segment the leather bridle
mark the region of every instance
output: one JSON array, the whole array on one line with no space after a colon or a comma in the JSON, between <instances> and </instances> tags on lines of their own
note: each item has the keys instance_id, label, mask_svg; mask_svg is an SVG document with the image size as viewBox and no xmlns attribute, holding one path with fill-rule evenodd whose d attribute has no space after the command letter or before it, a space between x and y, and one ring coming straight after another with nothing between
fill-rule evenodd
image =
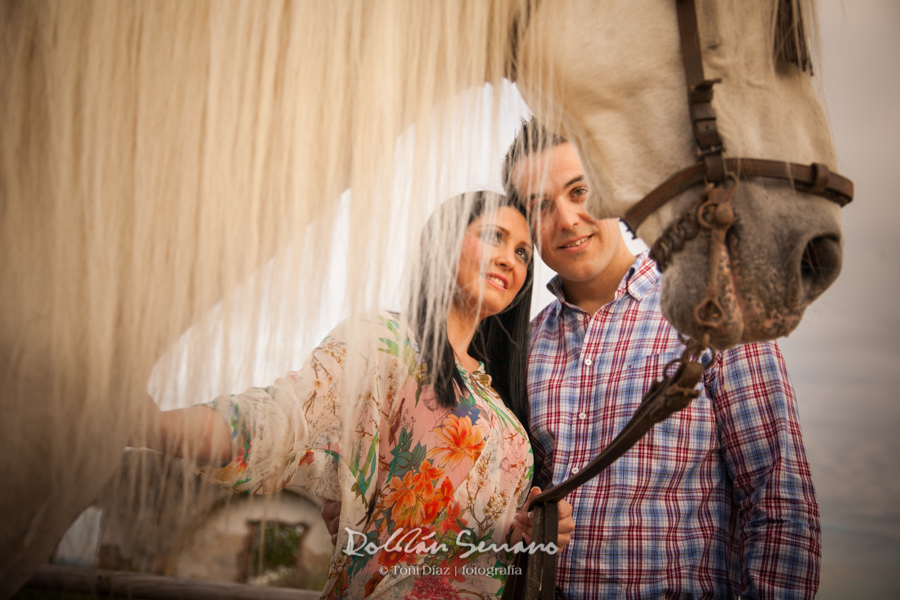
<instances>
[{"instance_id":1,"label":"leather bridle","mask_svg":"<svg viewBox=\"0 0 900 600\"><path fill-rule=\"evenodd\" d=\"M717 128L715 111L712 105L714 84L719 83L719 79L709 80L704 76L702 57L694 0L677 0L676 4L687 88L689 112L698 149L698 162L674 174L627 211L623 219L634 234L650 215L683 192L696 185L707 184L703 199L716 188L726 187L729 181L736 185L740 179L755 178L768 178L790 181L797 190L823 197L843 207L852 200L854 192L852 181L831 171L822 162L809 165L753 158L723 158L724 145ZM654 244L651 254L663 271L668 264L672 253L680 250L684 242L700 231L691 224L703 225L701 205L691 207L667 228ZM733 190L724 203L722 199L714 203L718 206L729 203ZM730 216L733 223L733 215L722 215L726 222Z\"/></svg>"},{"instance_id":2,"label":"leather bridle","mask_svg":"<svg viewBox=\"0 0 900 600\"><path fill-rule=\"evenodd\" d=\"M715 111L712 105L714 80L706 79L703 72L700 41L694 0L676 0L678 20L687 85L689 110L698 151L698 162L672 176L646 196L626 213L624 220L633 232L654 212L683 192L697 185L706 185L698 201L670 224L654 244L650 253L663 271L673 255L704 228L710 230L709 268L706 294L694 311L695 320L702 330L712 331L725 316L718 297L717 264L727 251L725 238L734 221L731 199L741 179L762 177L789 181L799 191L821 196L843 207L853 199L853 181L831 171L821 162L808 165L752 158L724 158L724 145L717 129ZM654 381L634 415L615 439L593 460L575 475L532 499L532 543L536 545L555 543L558 535L558 502L581 485L594 478L635 444L654 425L687 406L700 393L695 388L706 368L698 359L708 346L709 332L687 341L683 354L664 368L663 379ZM552 600L555 596L557 553L538 551L533 554L517 552L514 566L522 573L507 575L501 600L535 599Z\"/></svg>"}]
</instances>

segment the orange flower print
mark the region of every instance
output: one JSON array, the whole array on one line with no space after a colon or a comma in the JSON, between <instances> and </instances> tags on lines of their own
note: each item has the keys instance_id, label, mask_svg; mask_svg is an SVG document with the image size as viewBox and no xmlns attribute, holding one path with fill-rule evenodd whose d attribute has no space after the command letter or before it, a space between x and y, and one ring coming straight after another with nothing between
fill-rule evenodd
<instances>
[{"instance_id":1,"label":"orange flower print","mask_svg":"<svg viewBox=\"0 0 900 600\"><path fill-rule=\"evenodd\" d=\"M451 508L449 504L453 497L453 486L448 476L445 478L436 494L432 496L432 500L426 502L424 506L425 522L433 522L442 510L447 506L449 515ZM452 527L443 524L438 524L438 529L444 534L447 529ZM455 513L459 516L459 507L457 502Z\"/></svg>"},{"instance_id":2,"label":"orange flower print","mask_svg":"<svg viewBox=\"0 0 900 600\"><path fill-rule=\"evenodd\" d=\"M440 492L442 498L445 502L453 497L454 489L449 477L445 477L445 478L441 485Z\"/></svg>"},{"instance_id":3,"label":"orange flower print","mask_svg":"<svg viewBox=\"0 0 900 600\"><path fill-rule=\"evenodd\" d=\"M433 467L431 462L425 459L420 466L419 473L413 477L416 492L425 500L430 499L434 494L433 480L438 479L445 473L440 467Z\"/></svg>"},{"instance_id":4,"label":"orange flower print","mask_svg":"<svg viewBox=\"0 0 900 600\"><path fill-rule=\"evenodd\" d=\"M307 450L299 461L297 467L301 466L305 464L312 464L314 460L315 456L312 450Z\"/></svg>"},{"instance_id":5,"label":"orange flower print","mask_svg":"<svg viewBox=\"0 0 900 600\"><path fill-rule=\"evenodd\" d=\"M454 554L451 558L442 560L440 564L443 571L449 573L449 580L465 583L464 567L466 566L466 559L461 558L461 554Z\"/></svg>"},{"instance_id":6,"label":"orange flower print","mask_svg":"<svg viewBox=\"0 0 900 600\"><path fill-rule=\"evenodd\" d=\"M378 557L378 562L389 569L407 558L407 554L402 551L389 551L385 551L380 553Z\"/></svg>"},{"instance_id":7,"label":"orange flower print","mask_svg":"<svg viewBox=\"0 0 900 600\"><path fill-rule=\"evenodd\" d=\"M236 486L241 483L247 482L240 480L240 476L248 469L247 454L241 453L227 465L214 472L217 479L222 482L232 482Z\"/></svg>"},{"instance_id":8,"label":"orange flower print","mask_svg":"<svg viewBox=\"0 0 900 600\"><path fill-rule=\"evenodd\" d=\"M364 592L366 597L370 596L374 592L375 588L385 576L377 572L364 586Z\"/></svg>"},{"instance_id":9,"label":"orange flower print","mask_svg":"<svg viewBox=\"0 0 900 600\"><path fill-rule=\"evenodd\" d=\"M445 534L449 531L452 531L458 534L462 530L457 521L462 515L462 511L458 501L454 501L451 503L446 505L446 518L440 522L437 527L441 534Z\"/></svg>"},{"instance_id":10,"label":"orange flower print","mask_svg":"<svg viewBox=\"0 0 900 600\"><path fill-rule=\"evenodd\" d=\"M385 504L392 505L392 517L396 526L403 527L407 526L414 522L421 522L421 515L422 509L419 503L419 499L414 489L415 485L415 475L412 471L408 471L402 481L398 476L393 476L388 486L394 490L385 497Z\"/></svg>"},{"instance_id":11,"label":"orange flower print","mask_svg":"<svg viewBox=\"0 0 900 600\"><path fill-rule=\"evenodd\" d=\"M459 465L465 458L475 461L484 448L484 435L481 426L473 426L470 417L466 416L460 419L455 415L451 415L444 419L442 426L436 431L435 435L441 445L428 451L427 457L444 457L451 470Z\"/></svg>"},{"instance_id":12,"label":"orange flower print","mask_svg":"<svg viewBox=\"0 0 900 600\"><path fill-rule=\"evenodd\" d=\"M439 499L434 499L424 504L424 518L425 522L433 522L441 510L444 506L444 503Z\"/></svg>"}]
</instances>

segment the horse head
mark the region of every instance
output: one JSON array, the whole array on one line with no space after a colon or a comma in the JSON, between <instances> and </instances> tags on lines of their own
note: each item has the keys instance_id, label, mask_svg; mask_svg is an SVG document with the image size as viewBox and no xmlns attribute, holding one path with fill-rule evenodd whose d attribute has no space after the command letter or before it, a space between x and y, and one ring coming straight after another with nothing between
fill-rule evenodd
<instances>
[{"instance_id":1,"label":"horse head","mask_svg":"<svg viewBox=\"0 0 900 600\"><path fill-rule=\"evenodd\" d=\"M708 334L709 345L722 349L742 343L771 339L791 333L805 310L838 276L843 256L839 204L795 189L791 180L742 178L740 157L825 165L822 171L834 171L836 162L827 120L812 81L805 36L812 31L813 6L788 0L753 2L698 0L696 19L706 80L717 80L713 105L726 161L731 164L733 223L724 236L722 257L710 259L714 233L701 227L691 239L678 241L679 250L667 257L661 303L666 318L680 331L696 338ZM594 191L588 208L599 217L625 216L639 201L672 175L698 162L698 148L689 114L687 85L675 2L657 0L537 5L520 40L517 85L538 118L573 142L581 154ZM700 184L677 193L674 199L644 219L635 232L652 247L688 209L695 212L705 188ZM724 313L710 325L697 312L709 295L711 286ZM590 23L592 27L575 36L562 33L570 23Z\"/></svg>"}]
</instances>

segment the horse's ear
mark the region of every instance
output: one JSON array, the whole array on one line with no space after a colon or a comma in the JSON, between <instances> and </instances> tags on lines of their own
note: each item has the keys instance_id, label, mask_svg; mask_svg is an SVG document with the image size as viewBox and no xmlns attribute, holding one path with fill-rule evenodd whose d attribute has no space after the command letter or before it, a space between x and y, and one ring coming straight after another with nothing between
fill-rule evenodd
<instances>
[{"instance_id":1,"label":"horse's ear","mask_svg":"<svg viewBox=\"0 0 900 600\"><path fill-rule=\"evenodd\" d=\"M777 10L774 35L774 56L776 60L795 64L802 70L813 74L813 68L810 56L806 32L804 26L800 0L777 0Z\"/></svg>"}]
</instances>

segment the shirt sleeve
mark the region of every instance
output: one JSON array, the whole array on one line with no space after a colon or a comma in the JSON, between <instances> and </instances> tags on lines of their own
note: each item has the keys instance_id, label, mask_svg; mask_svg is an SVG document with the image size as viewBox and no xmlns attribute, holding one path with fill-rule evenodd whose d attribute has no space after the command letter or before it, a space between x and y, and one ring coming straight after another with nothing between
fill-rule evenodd
<instances>
[{"instance_id":1,"label":"shirt sleeve","mask_svg":"<svg viewBox=\"0 0 900 600\"><path fill-rule=\"evenodd\" d=\"M795 396L780 351L774 342L743 345L722 354L707 381L714 404L724 458L732 480L739 537L736 541L742 567L737 590L744 599L771 598L813 598L819 582L820 538L819 513L810 471L803 446Z\"/></svg>"},{"instance_id":2,"label":"shirt sleeve","mask_svg":"<svg viewBox=\"0 0 900 600\"><path fill-rule=\"evenodd\" d=\"M348 373L347 333L350 328L346 322L338 326L315 350L301 369L276 380L273 385L265 388L251 388L241 394L216 398L210 405L222 415L231 428L232 444L232 460L222 468L203 467L198 470L204 479L235 492L267 494L275 492L288 485L299 485L324 498L342 500L341 489L351 487L354 477L347 460L342 460L342 446L352 454L360 448L377 444L379 402L377 364L374 373L363 352L352 377ZM343 427L347 415L353 415L354 427Z\"/></svg>"}]
</instances>

